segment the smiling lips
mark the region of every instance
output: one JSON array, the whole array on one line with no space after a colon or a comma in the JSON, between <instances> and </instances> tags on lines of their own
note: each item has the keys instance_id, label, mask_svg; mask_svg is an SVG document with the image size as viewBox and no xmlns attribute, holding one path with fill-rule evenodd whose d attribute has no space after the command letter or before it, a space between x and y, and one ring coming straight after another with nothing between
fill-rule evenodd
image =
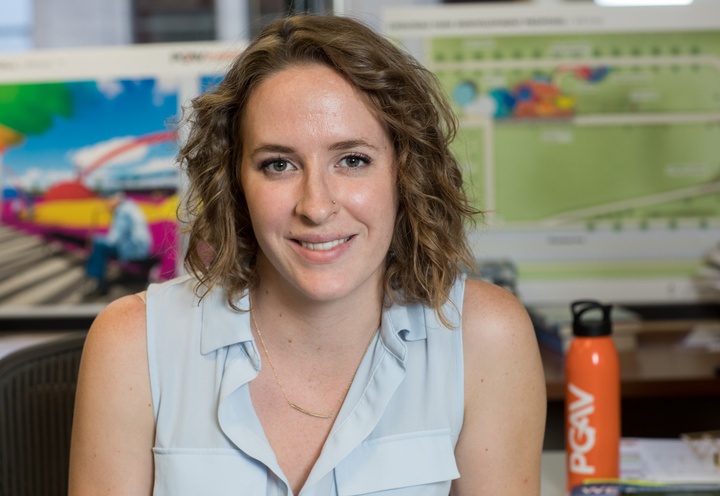
<instances>
[{"instance_id":1,"label":"smiling lips","mask_svg":"<svg viewBox=\"0 0 720 496\"><path fill-rule=\"evenodd\" d=\"M300 245L305 248L315 251L325 251L330 250L350 240L350 237L319 243L312 243L303 241L299 241Z\"/></svg>"}]
</instances>

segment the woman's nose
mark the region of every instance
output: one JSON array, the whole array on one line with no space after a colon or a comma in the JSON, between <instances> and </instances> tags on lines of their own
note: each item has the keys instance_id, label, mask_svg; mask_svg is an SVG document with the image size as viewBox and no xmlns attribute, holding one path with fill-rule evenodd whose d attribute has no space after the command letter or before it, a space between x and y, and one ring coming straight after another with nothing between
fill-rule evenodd
<instances>
[{"instance_id":1,"label":"woman's nose","mask_svg":"<svg viewBox=\"0 0 720 496\"><path fill-rule=\"evenodd\" d=\"M299 195L296 207L296 213L305 218L312 223L319 224L325 221L333 215L336 211L338 206L331 187L325 174L319 171L310 171L306 167L306 173L300 185Z\"/></svg>"}]
</instances>

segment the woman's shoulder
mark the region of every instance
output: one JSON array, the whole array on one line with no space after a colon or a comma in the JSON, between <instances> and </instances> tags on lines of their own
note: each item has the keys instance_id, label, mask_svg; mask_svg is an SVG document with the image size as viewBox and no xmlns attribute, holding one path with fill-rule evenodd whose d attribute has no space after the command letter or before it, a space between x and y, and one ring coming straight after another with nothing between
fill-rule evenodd
<instances>
[{"instance_id":1,"label":"woman's shoulder","mask_svg":"<svg viewBox=\"0 0 720 496\"><path fill-rule=\"evenodd\" d=\"M118 325L122 328L128 326L132 328L137 324L144 319L146 304L146 291L128 295L119 298L109 303L97 316L93 325L111 326Z\"/></svg>"},{"instance_id":2,"label":"woman's shoulder","mask_svg":"<svg viewBox=\"0 0 720 496\"><path fill-rule=\"evenodd\" d=\"M524 306L514 294L502 287L479 279L467 278L465 284L463 300L463 320L468 317L471 322L476 322L480 319L484 321L504 321L518 319L524 320L527 314Z\"/></svg>"},{"instance_id":3,"label":"woman's shoulder","mask_svg":"<svg viewBox=\"0 0 720 496\"><path fill-rule=\"evenodd\" d=\"M462 321L464 340L464 345L470 353L491 353L500 352L500 354L519 352L518 347L531 349L537 346L532 323L524 306L515 295L506 289L488 282L468 278L465 287L463 303Z\"/></svg>"},{"instance_id":4,"label":"woman's shoulder","mask_svg":"<svg viewBox=\"0 0 720 496\"><path fill-rule=\"evenodd\" d=\"M128 295L115 300L109 304L98 314L93 323L88 334L88 339L97 347L102 348L118 346L124 348L138 346L140 342L145 340L146 316L146 292Z\"/></svg>"}]
</instances>

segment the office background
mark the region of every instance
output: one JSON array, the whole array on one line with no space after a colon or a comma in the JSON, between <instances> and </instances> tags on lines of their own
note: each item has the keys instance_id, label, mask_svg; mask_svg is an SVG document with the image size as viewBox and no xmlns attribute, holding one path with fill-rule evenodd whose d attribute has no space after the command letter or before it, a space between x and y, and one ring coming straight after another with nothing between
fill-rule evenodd
<instances>
[{"instance_id":1,"label":"office background","mask_svg":"<svg viewBox=\"0 0 720 496\"><path fill-rule=\"evenodd\" d=\"M90 0L6 0L0 8L0 53L21 52L36 49L56 49L185 41L222 40L231 42L251 36L268 19L286 10L285 2L240 2L227 0L205 1L151 1L109 0L105 2ZM679 353L666 353L667 347L653 359L629 355L625 360L625 369L637 374L626 378L626 432L635 435L676 435L681 431L713 427L720 391L712 368L717 356L679 358ZM562 379L561 367L562 357L545 351L546 372L550 391L549 447L561 447L560 425L562 401L559 390ZM12 316L0 325L12 330L85 329L89 318L75 316L59 319L57 315L44 315L39 312L30 319ZM300 10L327 10L331 8L357 16L376 26L380 24L380 9L388 2L350 0L333 6L331 2L298 2L292 6ZM697 319L715 321L718 317L716 306L709 300L701 305L686 305L655 307L646 304L639 309L648 314L655 312L661 321L677 321L679 315L692 322ZM559 5L577 5L590 2L583 0L537 0L533 2L504 2L509 3L539 3ZM680 326L677 334L663 334L659 341L668 341L670 349L681 339L680 335L689 328ZM679 370L688 377L671 377L660 373L662 368ZM395 0L391 6L428 5L436 2L414 2Z\"/></svg>"}]
</instances>

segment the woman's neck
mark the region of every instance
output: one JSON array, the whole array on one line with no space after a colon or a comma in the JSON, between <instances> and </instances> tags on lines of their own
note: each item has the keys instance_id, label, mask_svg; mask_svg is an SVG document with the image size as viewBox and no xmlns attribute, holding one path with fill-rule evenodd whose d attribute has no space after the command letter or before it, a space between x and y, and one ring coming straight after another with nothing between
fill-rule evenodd
<instances>
[{"instance_id":1,"label":"woman's neck","mask_svg":"<svg viewBox=\"0 0 720 496\"><path fill-rule=\"evenodd\" d=\"M260 284L251 293L251 304L255 318L262 331L265 340L272 343L272 347L281 350L293 349L293 353L318 355L331 354L342 356L344 351L350 352L360 345L364 345L367 339L379 326L382 313L383 294L381 286L375 291L363 291L346 298L328 301L314 301L270 284Z\"/></svg>"}]
</instances>

